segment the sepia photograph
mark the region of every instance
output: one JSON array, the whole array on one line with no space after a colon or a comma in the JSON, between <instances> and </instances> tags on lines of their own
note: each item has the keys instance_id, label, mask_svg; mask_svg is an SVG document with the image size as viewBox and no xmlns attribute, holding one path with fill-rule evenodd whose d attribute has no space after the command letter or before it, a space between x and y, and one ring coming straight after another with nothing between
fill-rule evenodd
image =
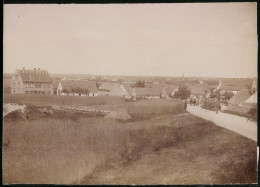
<instances>
[{"instance_id":1,"label":"sepia photograph","mask_svg":"<svg viewBox=\"0 0 260 187\"><path fill-rule=\"evenodd\" d=\"M257 102L258 88L257 55L258 51L257 18L257 2L234 2L232 3L162 3L96 4L3 4L3 117L2 170L3 184L39 184L98 185L104 184L131 185L140 185L163 184L167 185L258 184L258 151L257 142L258 110Z\"/></svg>"}]
</instances>

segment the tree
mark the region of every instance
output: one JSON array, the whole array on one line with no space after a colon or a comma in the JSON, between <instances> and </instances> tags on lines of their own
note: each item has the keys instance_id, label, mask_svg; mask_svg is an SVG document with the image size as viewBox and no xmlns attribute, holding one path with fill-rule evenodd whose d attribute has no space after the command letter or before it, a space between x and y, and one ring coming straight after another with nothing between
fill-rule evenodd
<instances>
[{"instance_id":1,"label":"tree","mask_svg":"<svg viewBox=\"0 0 260 187\"><path fill-rule=\"evenodd\" d=\"M174 97L178 99L184 100L188 98L189 98L190 94L190 90L188 86L186 85L184 85L180 84L180 85L177 92L174 94Z\"/></svg>"},{"instance_id":2,"label":"tree","mask_svg":"<svg viewBox=\"0 0 260 187\"><path fill-rule=\"evenodd\" d=\"M145 80L139 80L135 83L135 87L145 87Z\"/></svg>"},{"instance_id":3,"label":"tree","mask_svg":"<svg viewBox=\"0 0 260 187\"><path fill-rule=\"evenodd\" d=\"M220 102L221 98L221 96L220 89L214 91L213 92L210 97L210 98L215 99L219 102Z\"/></svg>"}]
</instances>

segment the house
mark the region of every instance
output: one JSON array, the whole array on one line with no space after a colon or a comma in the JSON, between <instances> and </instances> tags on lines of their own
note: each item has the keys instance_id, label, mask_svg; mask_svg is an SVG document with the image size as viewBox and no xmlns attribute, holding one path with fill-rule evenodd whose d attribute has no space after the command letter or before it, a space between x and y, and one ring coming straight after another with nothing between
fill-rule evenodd
<instances>
[{"instance_id":1,"label":"house","mask_svg":"<svg viewBox=\"0 0 260 187\"><path fill-rule=\"evenodd\" d=\"M104 82L99 86L98 91L99 95L102 96L124 96L124 94L126 94L122 88L122 86L118 83Z\"/></svg>"},{"instance_id":2,"label":"house","mask_svg":"<svg viewBox=\"0 0 260 187\"><path fill-rule=\"evenodd\" d=\"M258 96L253 94L251 97L250 91L247 89L242 89L238 94L234 95L231 99L227 101L228 103L228 110L232 112L243 114L245 114L251 109L255 102L257 102L255 98L254 100L254 96L256 99L257 97ZM253 103L249 103L252 102L253 102ZM256 92L255 94L257 94Z\"/></svg>"},{"instance_id":3,"label":"house","mask_svg":"<svg viewBox=\"0 0 260 187\"><path fill-rule=\"evenodd\" d=\"M250 79L221 79L219 82L219 84L217 88L218 89L224 90L230 92L234 92L232 93L237 94L240 90L245 89L250 89L252 86L252 80Z\"/></svg>"},{"instance_id":4,"label":"house","mask_svg":"<svg viewBox=\"0 0 260 187\"><path fill-rule=\"evenodd\" d=\"M248 105L257 104L257 91L247 99L244 103L244 105Z\"/></svg>"},{"instance_id":5,"label":"house","mask_svg":"<svg viewBox=\"0 0 260 187\"><path fill-rule=\"evenodd\" d=\"M57 95L66 95L83 96L98 96L98 90L96 86L96 82L94 81L88 81L80 80L76 81L68 80L59 81L59 82L58 86L56 90Z\"/></svg>"},{"instance_id":6,"label":"house","mask_svg":"<svg viewBox=\"0 0 260 187\"><path fill-rule=\"evenodd\" d=\"M253 81L251 88L251 89L256 90L257 90L258 85L257 84L257 78L254 78Z\"/></svg>"},{"instance_id":7,"label":"house","mask_svg":"<svg viewBox=\"0 0 260 187\"><path fill-rule=\"evenodd\" d=\"M164 89L154 87L152 88L135 88L136 99L157 99L162 98L165 91L162 90Z\"/></svg>"},{"instance_id":8,"label":"house","mask_svg":"<svg viewBox=\"0 0 260 187\"><path fill-rule=\"evenodd\" d=\"M130 100L129 99L133 100L137 99L135 98L136 92L135 94L135 89L131 87L131 84L127 83L122 83L120 86L121 90L123 91L123 95L125 98L126 99Z\"/></svg>"},{"instance_id":9,"label":"house","mask_svg":"<svg viewBox=\"0 0 260 187\"><path fill-rule=\"evenodd\" d=\"M53 95L53 81L49 74L46 70L36 69L37 68L27 70L23 68L24 69L16 70L14 76L12 77L11 84L11 93L14 94L42 94Z\"/></svg>"},{"instance_id":10,"label":"house","mask_svg":"<svg viewBox=\"0 0 260 187\"><path fill-rule=\"evenodd\" d=\"M211 92L210 88L208 84L194 84L196 85L191 85L189 86L190 90L190 95L193 97L200 97L205 96L207 98Z\"/></svg>"}]
</instances>

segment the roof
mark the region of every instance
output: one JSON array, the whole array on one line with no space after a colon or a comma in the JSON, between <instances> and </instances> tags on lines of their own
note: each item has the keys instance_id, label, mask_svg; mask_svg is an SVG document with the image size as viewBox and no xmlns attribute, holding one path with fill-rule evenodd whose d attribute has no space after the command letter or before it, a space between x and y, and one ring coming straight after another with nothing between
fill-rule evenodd
<instances>
[{"instance_id":1,"label":"roof","mask_svg":"<svg viewBox=\"0 0 260 187\"><path fill-rule=\"evenodd\" d=\"M53 83L53 88L56 89L57 89L58 86L60 81L58 80L54 80Z\"/></svg>"},{"instance_id":2,"label":"roof","mask_svg":"<svg viewBox=\"0 0 260 187\"><path fill-rule=\"evenodd\" d=\"M248 89L244 89L242 90L237 94L233 96L229 101L228 99L228 103L235 105L241 105L243 103L251 96L249 91Z\"/></svg>"},{"instance_id":3,"label":"roof","mask_svg":"<svg viewBox=\"0 0 260 187\"><path fill-rule=\"evenodd\" d=\"M121 86L117 83L103 82L99 87L98 89L101 90L105 90L109 91L115 88L115 87L119 87Z\"/></svg>"},{"instance_id":4,"label":"roof","mask_svg":"<svg viewBox=\"0 0 260 187\"><path fill-rule=\"evenodd\" d=\"M77 80L62 80L64 81L60 81L63 89L70 90L72 88L77 88L86 89L90 92L94 92L92 93L98 92L98 90L96 86L96 82L95 81L91 81Z\"/></svg>"},{"instance_id":5,"label":"roof","mask_svg":"<svg viewBox=\"0 0 260 187\"><path fill-rule=\"evenodd\" d=\"M30 70L23 69L21 70L17 70L17 74L18 72L24 82L39 82L52 83L53 80L52 79L49 74L46 70L42 70L38 69Z\"/></svg>"},{"instance_id":6,"label":"roof","mask_svg":"<svg viewBox=\"0 0 260 187\"><path fill-rule=\"evenodd\" d=\"M122 86L126 89L129 94L132 94L134 90L131 86L131 84L127 83L123 83Z\"/></svg>"},{"instance_id":7,"label":"roof","mask_svg":"<svg viewBox=\"0 0 260 187\"><path fill-rule=\"evenodd\" d=\"M245 102L246 103L258 104L257 103L257 92L256 92L248 98Z\"/></svg>"},{"instance_id":8,"label":"roof","mask_svg":"<svg viewBox=\"0 0 260 187\"><path fill-rule=\"evenodd\" d=\"M162 89L158 88L135 88L136 94L138 96L160 96L162 92Z\"/></svg>"},{"instance_id":9,"label":"roof","mask_svg":"<svg viewBox=\"0 0 260 187\"><path fill-rule=\"evenodd\" d=\"M207 92L210 93L210 88L208 84L198 84L189 86L190 88L190 93L196 95L203 95Z\"/></svg>"},{"instance_id":10,"label":"roof","mask_svg":"<svg viewBox=\"0 0 260 187\"><path fill-rule=\"evenodd\" d=\"M221 89L228 91L239 91L243 89L250 89L252 86L252 82L254 82L250 79L222 79L221 81L220 79Z\"/></svg>"},{"instance_id":11,"label":"roof","mask_svg":"<svg viewBox=\"0 0 260 187\"><path fill-rule=\"evenodd\" d=\"M166 93L171 94L176 88L180 88L179 87L178 85L164 84L147 84L147 88L157 88L163 90L161 89L165 89Z\"/></svg>"},{"instance_id":12,"label":"roof","mask_svg":"<svg viewBox=\"0 0 260 187\"><path fill-rule=\"evenodd\" d=\"M255 78L253 79L252 88L258 89L257 88L257 78Z\"/></svg>"}]
</instances>

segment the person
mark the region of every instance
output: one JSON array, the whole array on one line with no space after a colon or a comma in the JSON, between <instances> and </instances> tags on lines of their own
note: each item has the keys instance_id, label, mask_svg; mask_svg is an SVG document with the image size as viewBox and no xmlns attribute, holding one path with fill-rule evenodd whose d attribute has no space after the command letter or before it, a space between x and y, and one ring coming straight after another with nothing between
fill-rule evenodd
<instances>
[{"instance_id":1,"label":"person","mask_svg":"<svg viewBox=\"0 0 260 187\"><path fill-rule=\"evenodd\" d=\"M218 114L219 107L220 107L218 102L215 103L216 114Z\"/></svg>"},{"instance_id":2,"label":"person","mask_svg":"<svg viewBox=\"0 0 260 187\"><path fill-rule=\"evenodd\" d=\"M185 111L187 108L187 101L185 99L184 106Z\"/></svg>"}]
</instances>

